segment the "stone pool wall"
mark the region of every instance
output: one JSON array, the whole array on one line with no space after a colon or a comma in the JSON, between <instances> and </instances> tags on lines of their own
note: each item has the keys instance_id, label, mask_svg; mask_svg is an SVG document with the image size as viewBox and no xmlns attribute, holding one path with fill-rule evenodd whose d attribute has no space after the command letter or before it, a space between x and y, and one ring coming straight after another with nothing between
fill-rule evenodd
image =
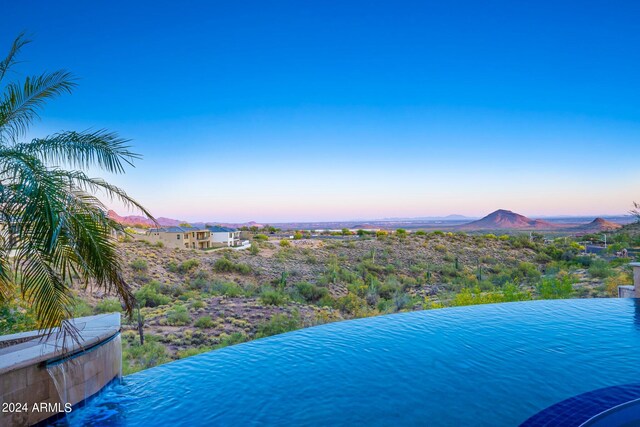
<instances>
[{"instance_id":1,"label":"stone pool wall","mask_svg":"<svg viewBox=\"0 0 640 427\"><path fill-rule=\"evenodd\" d=\"M121 375L121 344L119 332L120 320L119 314L113 314L74 319L74 323L81 329L82 338L79 343L74 342L63 345L57 337L53 336L43 339L36 335L34 339L0 349L0 426L28 426L65 412L65 403L67 411L73 406L92 396L113 380ZM0 341L16 340L16 338L28 338L30 333L0 337Z\"/></svg>"}]
</instances>

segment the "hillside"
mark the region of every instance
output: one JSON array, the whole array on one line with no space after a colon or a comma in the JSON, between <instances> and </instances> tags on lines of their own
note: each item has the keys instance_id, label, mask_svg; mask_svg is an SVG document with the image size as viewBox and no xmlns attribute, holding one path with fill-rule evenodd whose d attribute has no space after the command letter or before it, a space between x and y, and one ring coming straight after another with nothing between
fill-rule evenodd
<instances>
[{"instance_id":1,"label":"hillside","mask_svg":"<svg viewBox=\"0 0 640 427\"><path fill-rule=\"evenodd\" d=\"M125 216L121 216L111 209L108 213L109 217L119 223L128 226L155 226L155 224L149 219L143 216L135 215ZM164 226L177 226L185 221L183 221L162 217L156 218L159 225Z\"/></svg>"},{"instance_id":2,"label":"hillside","mask_svg":"<svg viewBox=\"0 0 640 427\"><path fill-rule=\"evenodd\" d=\"M576 227L576 230L587 233L595 233L605 231L612 231L617 230L622 228L622 225L606 220L602 218L595 218L592 222Z\"/></svg>"},{"instance_id":3,"label":"hillside","mask_svg":"<svg viewBox=\"0 0 640 427\"><path fill-rule=\"evenodd\" d=\"M558 225L539 219L532 219L508 210L500 209L476 221L455 227L462 230L506 230L510 229L525 230L550 230L558 228Z\"/></svg>"}]
</instances>

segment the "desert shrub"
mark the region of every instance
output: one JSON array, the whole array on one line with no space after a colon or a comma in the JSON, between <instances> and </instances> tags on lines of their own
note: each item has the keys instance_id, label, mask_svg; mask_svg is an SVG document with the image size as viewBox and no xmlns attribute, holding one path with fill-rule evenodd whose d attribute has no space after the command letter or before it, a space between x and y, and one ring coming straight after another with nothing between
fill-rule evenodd
<instances>
[{"instance_id":1,"label":"desert shrub","mask_svg":"<svg viewBox=\"0 0 640 427\"><path fill-rule=\"evenodd\" d=\"M376 237L379 238L385 238L388 234L388 232L384 230L380 230L376 231Z\"/></svg>"},{"instance_id":2,"label":"desert shrub","mask_svg":"<svg viewBox=\"0 0 640 427\"><path fill-rule=\"evenodd\" d=\"M180 359L188 357L197 355L202 353L207 352L212 350L212 348L204 346L200 346L202 347L193 347L182 350L180 350L176 352L176 356Z\"/></svg>"},{"instance_id":3,"label":"desert shrub","mask_svg":"<svg viewBox=\"0 0 640 427\"><path fill-rule=\"evenodd\" d=\"M121 303L117 298L107 298L102 300L97 304L95 308L95 312L99 314L104 313L121 312L123 311Z\"/></svg>"},{"instance_id":4,"label":"desert shrub","mask_svg":"<svg viewBox=\"0 0 640 427\"><path fill-rule=\"evenodd\" d=\"M244 295L244 291L241 286L234 282L229 282L215 281L211 287L210 292L215 295L219 295L231 297L238 297Z\"/></svg>"},{"instance_id":5,"label":"desert shrub","mask_svg":"<svg viewBox=\"0 0 640 427\"><path fill-rule=\"evenodd\" d=\"M588 271L591 276L597 278L605 278L610 276L613 272L612 268L609 265L607 261L600 259L594 259L591 264Z\"/></svg>"},{"instance_id":6,"label":"desert shrub","mask_svg":"<svg viewBox=\"0 0 640 427\"><path fill-rule=\"evenodd\" d=\"M166 269L171 272L176 273L177 273L179 268L179 264L175 261L173 260L169 262L168 262L166 266Z\"/></svg>"},{"instance_id":7,"label":"desert shrub","mask_svg":"<svg viewBox=\"0 0 640 427\"><path fill-rule=\"evenodd\" d=\"M248 341L248 337L244 334L240 332L235 332L231 334L221 337L220 342L214 347L217 349L232 345L233 345Z\"/></svg>"},{"instance_id":8,"label":"desert shrub","mask_svg":"<svg viewBox=\"0 0 640 427\"><path fill-rule=\"evenodd\" d=\"M508 283L500 290L483 291L477 286L471 289L467 288L463 289L460 293L456 294L451 302L451 306L463 306L483 304L508 302L515 301L522 301L532 299L529 293L520 291L516 285L512 283Z\"/></svg>"},{"instance_id":9,"label":"desert shrub","mask_svg":"<svg viewBox=\"0 0 640 427\"><path fill-rule=\"evenodd\" d=\"M545 278L537 285L537 290L542 299L550 299L569 298L573 293L573 286L574 280L572 276L568 275L559 275L553 278Z\"/></svg>"},{"instance_id":10,"label":"desert shrub","mask_svg":"<svg viewBox=\"0 0 640 427\"><path fill-rule=\"evenodd\" d=\"M305 282L300 282L295 285L295 289L296 289L298 293L306 302L315 303L319 301L324 297L329 295L328 289L323 287L318 286L311 283Z\"/></svg>"},{"instance_id":11,"label":"desert shrub","mask_svg":"<svg viewBox=\"0 0 640 427\"><path fill-rule=\"evenodd\" d=\"M631 262L632 262L632 259L630 258L613 258L609 263L610 267L614 268L618 267L622 265L626 265Z\"/></svg>"},{"instance_id":12,"label":"desert shrub","mask_svg":"<svg viewBox=\"0 0 640 427\"><path fill-rule=\"evenodd\" d=\"M251 243L249 250L250 254L252 255L256 255L258 254L260 250L257 244L255 243Z\"/></svg>"},{"instance_id":13,"label":"desert shrub","mask_svg":"<svg viewBox=\"0 0 640 427\"><path fill-rule=\"evenodd\" d=\"M190 259L181 263L177 268L177 272L183 274L187 273L191 271L199 266L199 261L196 259Z\"/></svg>"},{"instance_id":14,"label":"desert shrub","mask_svg":"<svg viewBox=\"0 0 640 427\"><path fill-rule=\"evenodd\" d=\"M368 305L365 299L361 298L356 294L350 291L347 295L338 299L334 305L343 311L351 314L355 316L360 316L365 314L368 310Z\"/></svg>"},{"instance_id":15,"label":"desert shrub","mask_svg":"<svg viewBox=\"0 0 640 427\"><path fill-rule=\"evenodd\" d=\"M145 285L138 290L135 294L137 300L141 306L150 307L155 307L168 304L170 302L170 298L166 296L161 294L158 289L160 283L156 282L152 282Z\"/></svg>"},{"instance_id":16,"label":"desert shrub","mask_svg":"<svg viewBox=\"0 0 640 427\"><path fill-rule=\"evenodd\" d=\"M577 264L582 267L586 267L586 268L590 267L593 261L592 257L588 255L582 255L584 256L579 256L575 257L574 262Z\"/></svg>"},{"instance_id":17,"label":"desert shrub","mask_svg":"<svg viewBox=\"0 0 640 427\"><path fill-rule=\"evenodd\" d=\"M402 289L402 285L400 283L394 276L387 278L384 282L377 285L377 291L378 295L384 299L391 299L398 291Z\"/></svg>"},{"instance_id":18,"label":"desert shrub","mask_svg":"<svg viewBox=\"0 0 640 427\"><path fill-rule=\"evenodd\" d=\"M159 293L169 296L174 298L179 297L184 294L185 290L184 286L180 284L166 284L154 281L157 285L157 289Z\"/></svg>"},{"instance_id":19,"label":"desert shrub","mask_svg":"<svg viewBox=\"0 0 640 427\"><path fill-rule=\"evenodd\" d=\"M150 368L171 361L164 346L158 342L157 337L150 335L145 336L145 344L141 345L136 339L134 334L130 339L125 340L125 344L123 347L123 374L127 375L141 370Z\"/></svg>"},{"instance_id":20,"label":"desert shrub","mask_svg":"<svg viewBox=\"0 0 640 427\"><path fill-rule=\"evenodd\" d=\"M633 279L629 273L625 272L618 272L620 273L607 277L605 280L606 291L609 296L616 297L618 296L618 286L625 285L633 285Z\"/></svg>"},{"instance_id":21,"label":"desert shrub","mask_svg":"<svg viewBox=\"0 0 640 427\"><path fill-rule=\"evenodd\" d=\"M291 245L291 244L288 240L282 239L281 241L280 239L279 245L282 247L290 247Z\"/></svg>"},{"instance_id":22,"label":"desert shrub","mask_svg":"<svg viewBox=\"0 0 640 427\"><path fill-rule=\"evenodd\" d=\"M220 272L233 272L241 274L249 274L252 270L250 266L246 264L239 263L235 263L228 259L223 257L216 260L213 267L215 271Z\"/></svg>"},{"instance_id":23,"label":"desert shrub","mask_svg":"<svg viewBox=\"0 0 640 427\"><path fill-rule=\"evenodd\" d=\"M196 300L191 304L191 308L194 309L201 309L205 307L206 306L205 302L200 300Z\"/></svg>"},{"instance_id":24,"label":"desert shrub","mask_svg":"<svg viewBox=\"0 0 640 427\"><path fill-rule=\"evenodd\" d=\"M175 305L172 309L167 312L167 324L173 326L183 326L191 323L191 318L187 309L187 308L182 305Z\"/></svg>"},{"instance_id":25,"label":"desert shrub","mask_svg":"<svg viewBox=\"0 0 640 427\"><path fill-rule=\"evenodd\" d=\"M195 327L200 328L209 328L211 327L215 324L210 316L203 316L196 319L196 320L194 324Z\"/></svg>"},{"instance_id":26,"label":"desert shrub","mask_svg":"<svg viewBox=\"0 0 640 427\"><path fill-rule=\"evenodd\" d=\"M93 309L83 300L79 299L75 299L72 308L72 313L73 317L80 317L89 316L94 314ZM3 315L0 313L0 317Z\"/></svg>"},{"instance_id":27,"label":"desert shrub","mask_svg":"<svg viewBox=\"0 0 640 427\"><path fill-rule=\"evenodd\" d=\"M260 338L279 334L295 330L301 328L302 326L299 313L296 311L289 316L284 314L275 314L269 321L259 324L256 331L256 338Z\"/></svg>"},{"instance_id":28,"label":"desert shrub","mask_svg":"<svg viewBox=\"0 0 640 427\"><path fill-rule=\"evenodd\" d=\"M534 282L538 280L541 276L540 272L535 264L528 262L521 262L518 266L517 271L517 275L527 279ZM513 278L516 279L516 277Z\"/></svg>"},{"instance_id":29,"label":"desert shrub","mask_svg":"<svg viewBox=\"0 0 640 427\"><path fill-rule=\"evenodd\" d=\"M130 263L130 267L136 272L146 272L148 268L147 262L143 259L138 258Z\"/></svg>"},{"instance_id":30,"label":"desert shrub","mask_svg":"<svg viewBox=\"0 0 640 427\"><path fill-rule=\"evenodd\" d=\"M277 306L284 305L288 300L287 295L280 291L272 289L266 289L261 292L260 299L263 305L273 305Z\"/></svg>"},{"instance_id":31,"label":"desert shrub","mask_svg":"<svg viewBox=\"0 0 640 427\"><path fill-rule=\"evenodd\" d=\"M268 236L263 234L256 234L254 237L255 240L262 241L266 241L268 240Z\"/></svg>"},{"instance_id":32,"label":"desert shrub","mask_svg":"<svg viewBox=\"0 0 640 427\"><path fill-rule=\"evenodd\" d=\"M422 230L419 230L414 233L417 236L426 236L427 233L426 232Z\"/></svg>"},{"instance_id":33,"label":"desert shrub","mask_svg":"<svg viewBox=\"0 0 640 427\"><path fill-rule=\"evenodd\" d=\"M403 309L408 307L411 301L411 299L409 295L403 292L396 292L393 298L393 306L395 310L395 311L399 311Z\"/></svg>"}]
</instances>

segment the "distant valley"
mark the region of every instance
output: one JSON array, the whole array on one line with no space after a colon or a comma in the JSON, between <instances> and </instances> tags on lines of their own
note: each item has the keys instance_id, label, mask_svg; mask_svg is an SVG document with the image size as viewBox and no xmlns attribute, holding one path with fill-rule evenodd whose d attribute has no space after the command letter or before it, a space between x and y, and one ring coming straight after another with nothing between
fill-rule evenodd
<instances>
[{"instance_id":1,"label":"distant valley","mask_svg":"<svg viewBox=\"0 0 640 427\"><path fill-rule=\"evenodd\" d=\"M414 230L418 229L473 232L510 231L526 231L547 232L555 234L585 234L616 230L626 224L634 222L635 218L630 215L597 217L567 216L536 218L530 218L515 212L504 209L499 209L480 219L472 218L459 215L451 215L442 217L390 218L371 220L300 222L284 222L268 224L284 230L339 230L345 228L354 230L359 229L382 229L393 230L399 228ZM154 227L152 220L139 216L121 216L113 211L109 211L110 217L121 224L134 227ZM234 223L214 221L189 223L195 226L201 226L207 224L217 224L230 227L262 227L267 224L253 221L241 223ZM160 226L177 226L188 221L160 217L156 219Z\"/></svg>"}]
</instances>

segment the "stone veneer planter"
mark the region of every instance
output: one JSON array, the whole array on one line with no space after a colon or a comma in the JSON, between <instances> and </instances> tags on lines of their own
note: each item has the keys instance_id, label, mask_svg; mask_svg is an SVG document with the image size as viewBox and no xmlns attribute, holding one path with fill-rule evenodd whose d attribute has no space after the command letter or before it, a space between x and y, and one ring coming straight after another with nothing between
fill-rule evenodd
<instances>
[{"instance_id":1,"label":"stone veneer planter","mask_svg":"<svg viewBox=\"0 0 640 427\"><path fill-rule=\"evenodd\" d=\"M0 426L21 426L32 425L64 412L65 404L76 405L96 393L115 378L120 377L122 363L120 334L120 313L113 313L72 319L73 324L80 330L80 340L76 342L68 338L64 343L62 337L56 330L48 337L44 336L41 331L35 331L10 335L0 336Z\"/></svg>"}]
</instances>

